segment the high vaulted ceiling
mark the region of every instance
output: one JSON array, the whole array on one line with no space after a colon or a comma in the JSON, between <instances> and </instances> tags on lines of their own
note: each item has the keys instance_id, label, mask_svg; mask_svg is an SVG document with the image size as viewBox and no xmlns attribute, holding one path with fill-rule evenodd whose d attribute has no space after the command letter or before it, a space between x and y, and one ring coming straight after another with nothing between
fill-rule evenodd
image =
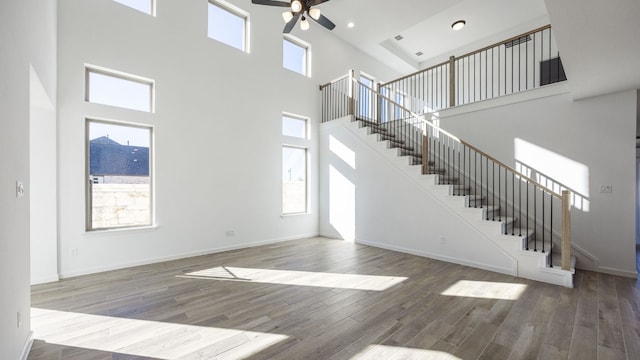
<instances>
[{"instance_id":1,"label":"high vaulted ceiling","mask_svg":"<svg viewBox=\"0 0 640 360\"><path fill-rule=\"evenodd\" d=\"M640 0L398 0L331 0L317 7L337 25L333 34L386 64L400 73L407 74L446 60L452 55L458 56L550 23L556 37L573 96L577 99L632 89L640 89ZM451 24L461 18L468 23L461 31L452 31ZM351 21L355 25L352 29L346 25ZM403 36L400 42L394 38L398 35Z\"/></svg>"},{"instance_id":2,"label":"high vaulted ceiling","mask_svg":"<svg viewBox=\"0 0 640 360\"><path fill-rule=\"evenodd\" d=\"M330 0L317 7L338 26L332 32L337 36L402 73L409 73L447 59L452 55L459 56L468 51L474 50L549 23L544 0ZM466 27L458 32L451 29L452 23L461 19L466 21ZM346 27L349 22L353 22L355 26L351 28ZM394 39L398 35L403 36L402 41ZM422 55L415 54L422 51Z\"/></svg>"}]
</instances>

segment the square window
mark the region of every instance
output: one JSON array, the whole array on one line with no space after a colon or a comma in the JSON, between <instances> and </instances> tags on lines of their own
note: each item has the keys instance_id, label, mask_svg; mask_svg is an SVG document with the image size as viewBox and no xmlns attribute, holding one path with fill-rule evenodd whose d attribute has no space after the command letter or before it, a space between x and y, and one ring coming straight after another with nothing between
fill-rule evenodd
<instances>
[{"instance_id":1,"label":"square window","mask_svg":"<svg viewBox=\"0 0 640 360\"><path fill-rule=\"evenodd\" d=\"M86 79L85 100L89 102L120 107L135 110L149 112L153 112L153 80L143 79L135 76L87 67L86 70Z\"/></svg>"},{"instance_id":2,"label":"square window","mask_svg":"<svg viewBox=\"0 0 640 360\"><path fill-rule=\"evenodd\" d=\"M295 40L290 36L288 36L283 39L283 67L292 71L305 75L309 75L310 71L309 60L309 46L304 44L301 40Z\"/></svg>"},{"instance_id":3,"label":"square window","mask_svg":"<svg viewBox=\"0 0 640 360\"><path fill-rule=\"evenodd\" d=\"M247 40L248 28L248 14L233 6L219 0L214 1L208 3L208 37L216 40L240 50L248 52Z\"/></svg>"},{"instance_id":4,"label":"square window","mask_svg":"<svg viewBox=\"0 0 640 360\"><path fill-rule=\"evenodd\" d=\"M282 210L283 214L290 214L303 213L307 212L307 150L303 148L284 146L283 149L282 187L283 195L283 206Z\"/></svg>"},{"instance_id":5,"label":"square window","mask_svg":"<svg viewBox=\"0 0 640 360\"><path fill-rule=\"evenodd\" d=\"M86 226L87 230L93 230L147 226L152 225L152 151L152 129L147 127L100 121L88 120L86 136L87 186L87 217Z\"/></svg>"},{"instance_id":6,"label":"square window","mask_svg":"<svg viewBox=\"0 0 640 360\"><path fill-rule=\"evenodd\" d=\"M291 115L283 114L282 119L282 135L304 139L308 139L307 130L307 119Z\"/></svg>"},{"instance_id":7,"label":"square window","mask_svg":"<svg viewBox=\"0 0 640 360\"><path fill-rule=\"evenodd\" d=\"M154 15L155 0L113 0L119 3L134 9L150 15Z\"/></svg>"}]
</instances>

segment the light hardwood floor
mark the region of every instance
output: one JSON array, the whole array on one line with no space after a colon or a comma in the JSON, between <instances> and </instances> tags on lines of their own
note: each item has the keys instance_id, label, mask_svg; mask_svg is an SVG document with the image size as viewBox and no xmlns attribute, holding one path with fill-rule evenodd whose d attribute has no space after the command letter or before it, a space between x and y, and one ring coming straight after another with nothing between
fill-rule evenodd
<instances>
[{"instance_id":1,"label":"light hardwood floor","mask_svg":"<svg viewBox=\"0 0 640 360\"><path fill-rule=\"evenodd\" d=\"M32 325L36 338L29 359L374 359L578 359L640 359L640 287L635 279L578 271L574 290L405 254L321 238L312 238L90 275L32 287Z\"/></svg>"}]
</instances>

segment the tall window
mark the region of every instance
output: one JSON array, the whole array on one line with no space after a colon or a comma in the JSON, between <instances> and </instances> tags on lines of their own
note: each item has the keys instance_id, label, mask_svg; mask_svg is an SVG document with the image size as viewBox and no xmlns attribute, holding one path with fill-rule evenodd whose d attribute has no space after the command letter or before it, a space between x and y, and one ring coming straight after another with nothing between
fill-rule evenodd
<instances>
[{"instance_id":1,"label":"tall window","mask_svg":"<svg viewBox=\"0 0 640 360\"><path fill-rule=\"evenodd\" d=\"M87 217L86 226L87 230L93 230L147 226L151 226L153 221L152 200L152 128L143 126L93 120L87 120L86 137L87 203Z\"/></svg>"},{"instance_id":2,"label":"tall window","mask_svg":"<svg viewBox=\"0 0 640 360\"><path fill-rule=\"evenodd\" d=\"M283 67L292 71L308 76L310 75L309 45L291 36L285 36L283 39Z\"/></svg>"},{"instance_id":3,"label":"tall window","mask_svg":"<svg viewBox=\"0 0 640 360\"><path fill-rule=\"evenodd\" d=\"M282 153L282 177L283 205L282 210L283 214L290 214L303 213L307 212L307 150L303 148L288 146L283 146Z\"/></svg>"},{"instance_id":4,"label":"tall window","mask_svg":"<svg viewBox=\"0 0 640 360\"><path fill-rule=\"evenodd\" d=\"M143 78L110 70L87 67L85 72L86 76L85 83L86 87L85 92L85 100L89 102L107 105L148 112L153 112L153 94L154 84L153 80Z\"/></svg>"},{"instance_id":5,"label":"tall window","mask_svg":"<svg viewBox=\"0 0 640 360\"><path fill-rule=\"evenodd\" d=\"M234 6L220 0L211 0L208 5L208 36L211 38L243 51L248 52L248 14Z\"/></svg>"},{"instance_id":6,"label":"tall window","mask_svg":"<svg viewBox=\"0 0 640 360\"><path fill-rule=\"evenodd\" d=\"M113 0L115 1L129 7L150 15L155 15L155 0Z\"/></svg>"}]
</instances>

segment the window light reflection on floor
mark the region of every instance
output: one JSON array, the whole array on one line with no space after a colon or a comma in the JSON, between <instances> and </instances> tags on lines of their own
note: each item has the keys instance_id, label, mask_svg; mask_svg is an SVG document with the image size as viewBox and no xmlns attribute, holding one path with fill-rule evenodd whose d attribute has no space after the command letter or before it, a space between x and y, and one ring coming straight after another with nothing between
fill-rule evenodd
<instances>
[{"instance_id":1,"label":"window light reflection on floor","mask_svg":"<svg viewBox=\"0 0 640 360\"><path fill-rule=\"evenodd\" d=\"M189 325L86 314L37 308L31 308L31 321L35 339L59 345L138 356L169 360L178 359L196 355L200 358L214 358L237 359L250 357L290 337L284 335L240 330Z\"/></svg>"},{"instance_id":2,"label":"window light reflection on floor","mask_svg":"<svg viewBox=\"0 0 640 360\"><path fill-rule=\"evenodd\" d=\"M492 299L513 300L519 299L526 289L528 285L516 283L486 282L482 281L460 280L440 294L446 296L451 296Z\"/></svg>"},{"instance_id":3,"label":"window light reflection on floor","mask_svg":"<svg viewBox=\"0 0 640 360\"><path fill-rule=\"evenodd\" d=\"M386 359L413 359L446 360L463 360L455 356L446 352L432 350L393 346L381 345L370 345L355 356L350 359L353 360L363 360Z\"/></svg>"},{"instance_id":4,"label":"window light reflection on floor","mask_svg":"<svg viewBox=\"0 0 640 360\"><path fill-rule=\"evenodd\" d=\"M249 282L304 286L338 288L360 290L384 291L406 280L406 277L332 273L298 271L284 270L260 269L233 267L229 267L223 266L188 273L178 277L219 280L242 281Z\"/></svg>"}]
</instances>

